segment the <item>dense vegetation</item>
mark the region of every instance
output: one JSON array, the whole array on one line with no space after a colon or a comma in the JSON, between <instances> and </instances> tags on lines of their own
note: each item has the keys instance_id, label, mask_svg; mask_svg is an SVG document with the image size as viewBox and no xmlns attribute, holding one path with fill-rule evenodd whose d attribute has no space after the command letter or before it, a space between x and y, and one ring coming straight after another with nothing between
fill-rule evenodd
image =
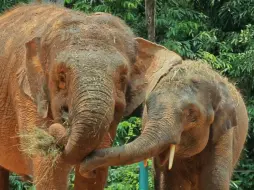
<instances>
[{"instance_id":1,"label":"dense vegetation","mask_svg":"<svg viewBox=\"0 0 254 190\"><path fill-rule=\"evenodd\" d=\"M254 68L253 64L254 44L254 0L157 0L156 31L156 42L164 45L171 50L174 50L185 58L198 59L206 60L210 64L217 70L230 79L235 82L237 86L243 94L248 107L250 122L249 133L245 149L240 162L234 174L231 184L231 189L239 189L241 190L254 189L254 158L254 118ZM65 6L71 8L89 13L97 11L104 12L108 12L118 16L125 20L132 28L136 35L147 38L147 32L145 22L145 4L143 0L66 0ZM109 176L107 189L138 189L138 164L125 167L112 167ZM121 145L134 139L140 132L140 118L133 117L128 120L125 120L119 125L115 145ZM12 6L18 2L27 2L27 0L5 0L0 2L0 12ZM16 176L11 176L12 186L13 189L26 189L29 185L19 182ZM152 176L150 172L149 184L152 190ZM72 181L74 176L69 179Z\"/></svg>"}]
</instances>

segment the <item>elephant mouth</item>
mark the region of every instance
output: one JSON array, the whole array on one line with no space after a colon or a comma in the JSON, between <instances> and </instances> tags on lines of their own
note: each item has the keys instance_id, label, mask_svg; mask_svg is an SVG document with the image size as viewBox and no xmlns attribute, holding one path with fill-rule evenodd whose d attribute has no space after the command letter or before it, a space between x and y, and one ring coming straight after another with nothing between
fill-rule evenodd
<instances>
[{"instance_id":1,"label":"elephant mouth","mask_svg":"<svg viewBox=\"0 0 254 190\"><path fill-rule=\"evenodd\" d=\"M70 127L70 110L68 104L68 100L66 96L65 97L62 93L58 93L52 100L51 105L51 110L50 108L48 117L55 123L58 123L63 125L65 128Z\"/></svg>"},{"instance_id":2,"label":"elephant mouth","mask_svg":"<svg viewBox=\"0 0 254 190\"><path fill-rule=\"evenodd\" d=\"M67 125L69 126L69 109L67 105L63 105L62 107L61 105L61 112L60 110L61 116L61 121L64 126Z\"/></svg>"},{"instance_id":3,"label":"elephant mouth","mask_svg":"<svg viewBox=\"0 0 254 190\"><path fill-rule=\"evenodd\" d=\"M175 155L175 153L176 145L174 144L170 144L169 149L167 149L161 153L159 154L158 159L159 157L159 162L160 166L165 166L167 163L168 161L168 170L171 170L172 168ZM147 159L144 160L144 165L147 166Z\"/></svg>"}]
</instances>

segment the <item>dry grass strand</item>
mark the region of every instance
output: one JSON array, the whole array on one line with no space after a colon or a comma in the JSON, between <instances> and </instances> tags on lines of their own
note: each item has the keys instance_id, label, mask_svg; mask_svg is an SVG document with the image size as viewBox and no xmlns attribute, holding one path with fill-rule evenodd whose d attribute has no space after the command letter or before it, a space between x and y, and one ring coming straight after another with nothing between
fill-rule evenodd
<instances>
[{"instance_id":1,"label":"dry grass strand","mask_svg":"<svg viewBox=\"0 0 254 190\"><path fill-rule=\"evenodd\" d=\"M47 131L37 127L32 127L34 128L24 130L20 132L19 136L21 140L21 151L25 152L28 156L32 156L31 157L40 155L40 156L44 157L48 157L54 159L64 150L64 146L62 146L58 145L57 141L54 137L47 133Z\"/></svg>"}]
</instances>

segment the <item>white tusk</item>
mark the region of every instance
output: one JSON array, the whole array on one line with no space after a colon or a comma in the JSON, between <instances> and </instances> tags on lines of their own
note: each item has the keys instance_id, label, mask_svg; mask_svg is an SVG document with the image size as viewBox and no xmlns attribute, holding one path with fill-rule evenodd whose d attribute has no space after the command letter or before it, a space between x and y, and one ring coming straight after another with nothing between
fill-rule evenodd
<instances>
[{"instance_id":1,"label":"white tusk","mask_svg":"<svg viewBox=\"0 0 254 190\"><path fill-rule=\"evenodd\" d=\"M175 145L174 144L170 144L170 148L169 152L170 150L169 157L169 162L168 169L170 170L172 167L174 158L175 150Z\"/></svg>"}]
</instances>

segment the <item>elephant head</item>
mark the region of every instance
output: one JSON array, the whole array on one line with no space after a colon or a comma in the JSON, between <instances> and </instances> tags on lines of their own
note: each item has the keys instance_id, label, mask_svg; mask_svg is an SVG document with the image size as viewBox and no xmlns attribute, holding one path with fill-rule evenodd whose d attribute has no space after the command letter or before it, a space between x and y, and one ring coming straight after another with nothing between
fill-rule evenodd
<instances>
[{"instance_id":1,"label":"elephant head","mask_svg":"<svg viewBox=\"0 0 254 190\"><path fill-rule=\"evenodd\" d=\"M233 99L238 96L234 87L230 85L227 81L205 64L191 61L184 61L183 64L176 65L171 70L166 72L156 83L155 87L151 88L147 93L143 115L143 125L144 129L141 135L137 139L130 143L123 146L94 151L85 159L81 165L80 172L83 173L94 169L101 166L113 166L130 164L153 157L158 157L162 166L169 160L169 169L171 169L175 151L177 157L190 157L199 153L206 147L207 143L215 144L222 135L229 129L237 125L236 112ZM168 59L161 59L170 61L172 57L165 57Z\"/></svg>"},{"instance_id":2,"label":"elephant head","mask_svg":"<svg viewBox=\"0 0 254 190\"><path fill-rule=\"evenodd\" d=\"M57 23L40 36L32 39L26 43L26 64L19 73L19 85L23 92L35 102L40 118L48 119L58 123L63 123L68 121L69 129L68 137L63 154L63 157L67 163L74 164L80 163L81 160L101 143L103 137L111 125L120 121L125 109L126 103L125 96L132 66L134 64L136 55L136 42L131 31L120 19L109 14L98 13L90 16L78 15L72 17L62 16Z\"/></svg>"}]
</instances>

